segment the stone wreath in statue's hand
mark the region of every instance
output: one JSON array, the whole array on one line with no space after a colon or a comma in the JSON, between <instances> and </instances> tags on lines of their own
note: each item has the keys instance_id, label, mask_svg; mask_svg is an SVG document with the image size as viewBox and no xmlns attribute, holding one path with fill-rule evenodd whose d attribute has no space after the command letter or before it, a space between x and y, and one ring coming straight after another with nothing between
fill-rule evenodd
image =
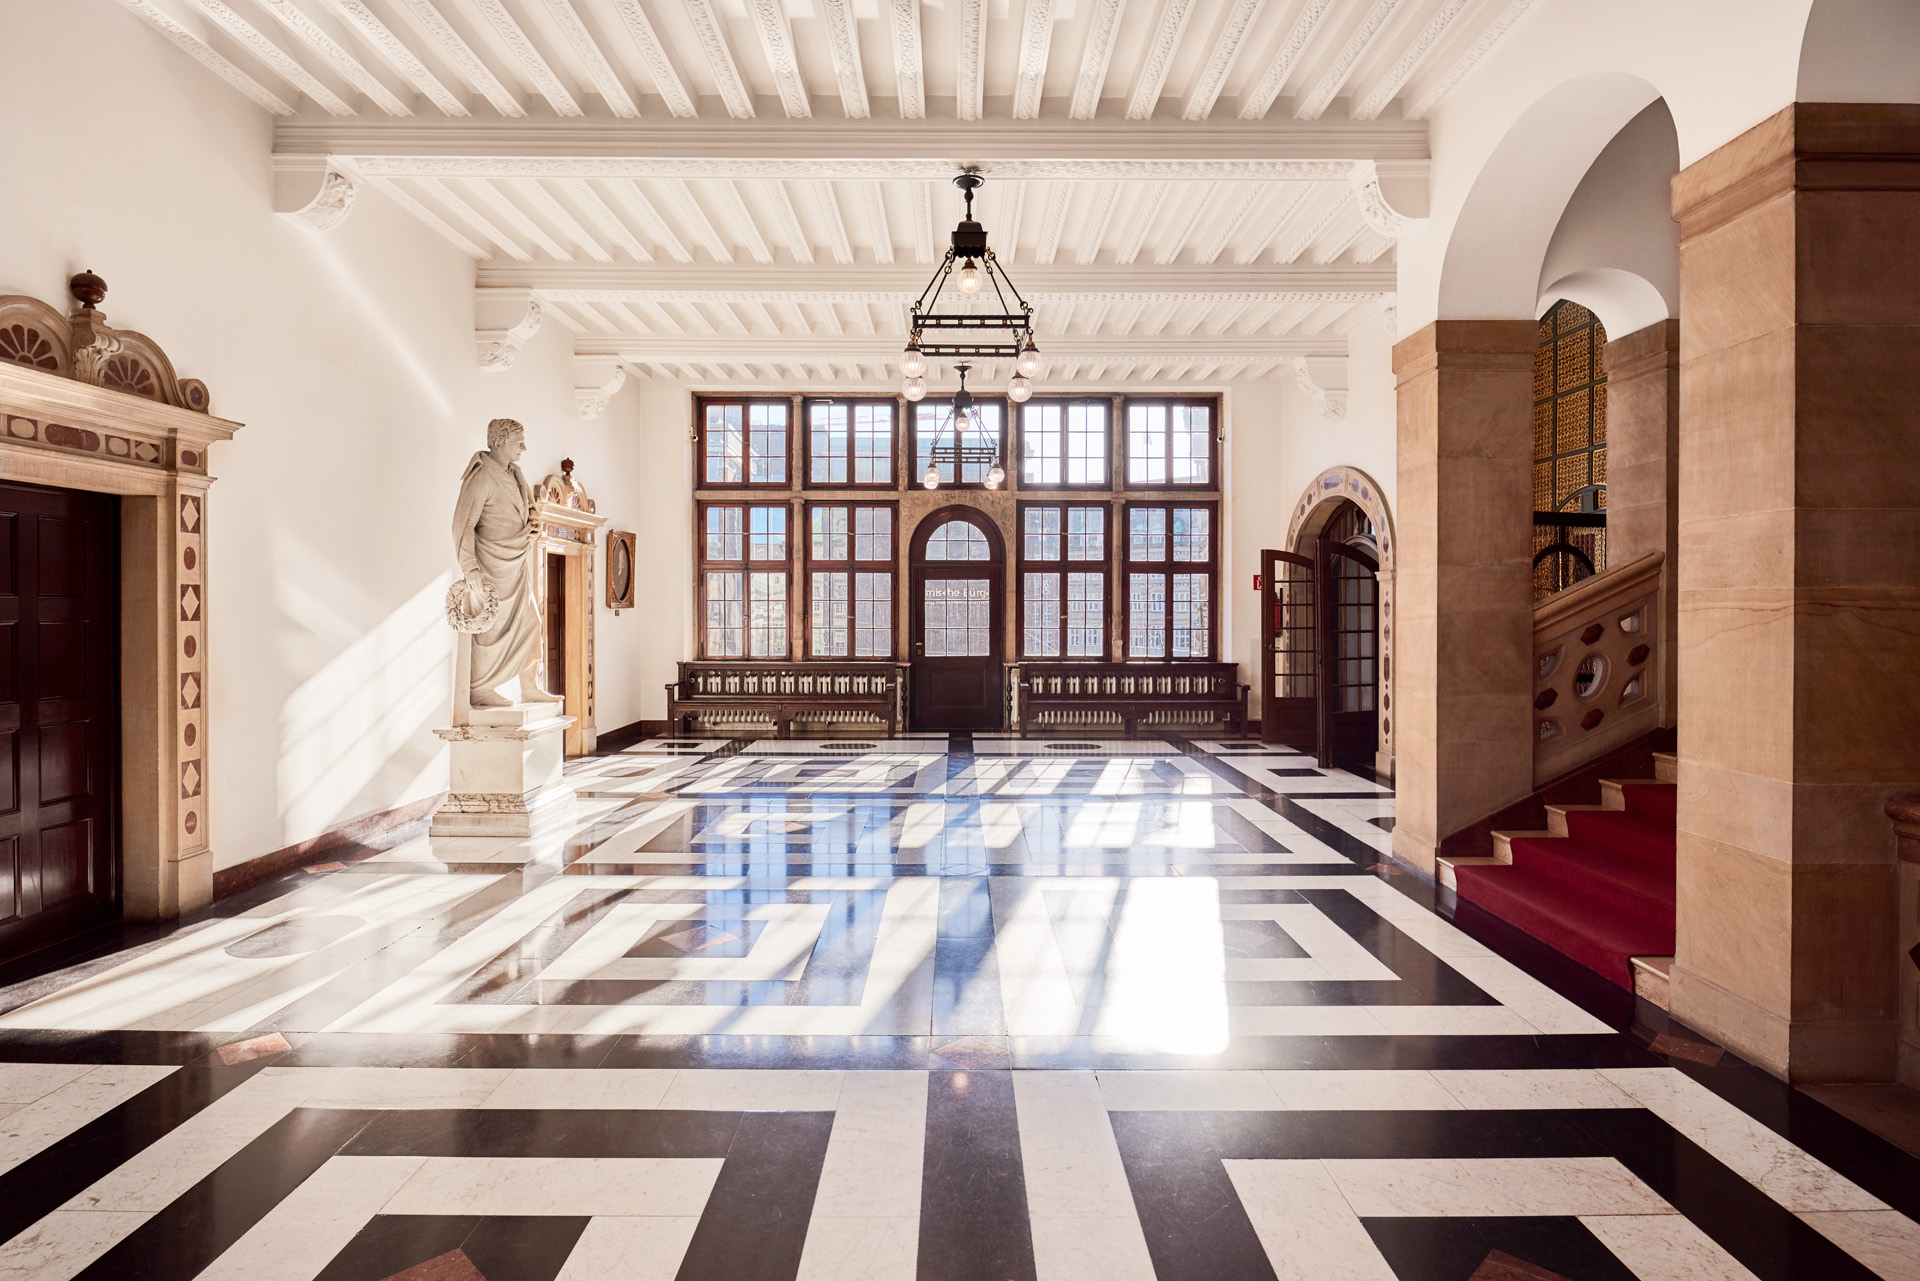
<instances>
[{"instance_id":1,"label":"stone wreath in statue's hand","mask_svg":"<svg viewBox=\"0 0 1920 1281\"><path fill-rule=\"evenodd\" d=\"M475 585L464 579L457 579L450 585L445 602L446 619L452 629L461 634L476 634L491 630L502 611L503 603L491 584L483 578Z\"/></svg>"}]
</instances>

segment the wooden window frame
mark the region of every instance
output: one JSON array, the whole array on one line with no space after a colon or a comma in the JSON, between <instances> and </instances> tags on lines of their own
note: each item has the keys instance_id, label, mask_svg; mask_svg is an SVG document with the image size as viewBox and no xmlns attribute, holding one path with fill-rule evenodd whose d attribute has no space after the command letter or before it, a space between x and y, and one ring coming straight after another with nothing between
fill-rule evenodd
<instances>
[{"instance_id":1,"label":"wooden window frame","mask_svg":"<svg viewBox=\"0 0 1920 1281\"><path fill-rule=\"evenodd\" d=\"M794 572L795 506L790 500L760 501L745 497L695 502L695 546L696 652L702 661L764 662L791 660L795 650L796 581ZM758 655L751 653L750 580L744 576L757 572L780 572L786 575L785 616L786 648L780 655ZM736 655L715 655L709 652L707 582L708 573L739 573L743 575L743 622L742 654ZM778 508L786 513L787 533L784 558L780 561L751 559L751 508ZM742 510L741 556L738 560L708 557L707 522L710 510L733 508Z\"/></svg>"},{"instance_id":2,"label":"wooden window frame","mask_svg":"<svg viewBox=\"0 0 1920 1281\"><path fill-rule=\"evenodd\" d=\"M1218 661L1222 586L1220 564L1220 501L1215 499L1169 497L1164 499L1136 500L1122 504L1118 554L1118 585L1128 588L1126 597L1116 602L1124 639L1116 638L1130 662L1162 662L1181 663ZM1175 574L1205 572L1209 579L1208 651L1203 655L1174 656L1171 652L1173 631L1171 577ZM1167 580L1167 654L1143 655L1132 652L1131 584L1134 574L1158 574ZM1172 508L1202 508L1209 511L1208 555L1204 562L1172 560ZM1132 557L1130 531L1133 511L1151 509L1168 510L1167 559L1158 561L1135 561Z\"/></svg>"},{"instance_id":3,"label":"wooden window frame","mask_svg":"<svg viewBox=\"0 0 1920 1281\"><path fill-rule=\"evenodd\" d=\"M1116 651L1113 622L1114 617L1115 507L1111 502L1038 498L1015 502L1014 529L1015 551L1014 600L1017 661L1056 663L1106 663ZM1102 648L1098 655L1067 655L1066 650L1066 615L1065 574L1097 572L1102 576ZM1034 655L1027 651L1026 604L1026 574L1030 572L1062 575L1061 620L1058 631L1060 653L1053 655ZM1099 561L1078 561L1066 559L1067 532L1065 511L1071 508L1099 510L1104 516L1104 553ZM1055 561L1029 560L1026 548L1025 516L1029 509L1056 508L1062 510L1061 558Z\"/></svg>"},{"instance_id":4,"label":"wooden window frame","mask_svg":"<svg viewBox=\"0 0 1920 1281\"><path fill-rule=\"evenodd\" d=\"M1222 492L1221 455L1222 418L1220 398L1216 396L1142 396L1123 398L1118 422L1111 428L1112 466L1115 470L1114 488L1126 492L1213 494ZM1131 473L1130 416L1135 407L1145 408L1157 405L1172 409L1178 406L1202 406L1208 408L1212 430L1208 434L1208 480L1204 482L1134 481ZM1164 459L1169 477L1173 471L1173 431L1169 428Z\"/></svg>"},{"instance_id":5,"label":"wooden window frame","mask_svg":"<svg viewBox=\"0 0 1920 1281\"><path fill-rule=\"evenodd\" d=\"M1113 396L1037 396L1016 407L1014 466L1008 469L1010 475L1021 489L1033 492L1111 493L1116 487L1116 408ZM1097 405L1103 409L1105 417L1103 452L1106 478L1098 482L1030 482L1025 478L1027 410L1055 405L1063 410L1075 405ZM1061 473L1066 474L1069 458L1066 445L1067 435L1062 431Z\"/></svg>"},{"instance_id":6,"label":"wooden window frame","mask_svg":"<svg viewBox=\"0 0 1920 1281\"><path fill-rule=\"evenodd\" d=\"M1003 397L980 396L975 399L978 406L999 405L1001 413L997 460L1008 478L1001 489L1010 489L1015 485L1012 470L1008 468L1008 443L1014 429L1012 409L1017 407ZM907 488L921 488L921 466L918 447L919 412L922 407L936 408L943 402L938 400L913 402L908 437L911 448L907 463ZM940 480L940 490L986 490L985 482L963 482L957 475L953 481Z\"/></svg>"},{"instance_id":7,"label":"wooden window frame","mask_svg":"<svg viewBox=\"0 0 1920 1281\"><path fill-rule=\"evenodd\" d=\"M796 402L794 398L777 396L743 397L696 397L695 408L694 490L699 491L755 491L767 493L790 492L795 489ZM711 406L738 405L749 411L756 405L784 407L787 415L784 456L786 473L781 480L772 482L744 480L735 482L708 480L707 475L708 411ZM751 423L746 428L742 459L744 472L750 475L754 456L751 441Z\"/></svg>"},{"instance_id":8,"label":"wooden window frame","mask_svg":"<svg viewBox=\"0 0 1920 1281\"><path fill-rule=\"evenodd\" d=\"M804 628L803 645L804 661L824 663L860 662L865 663L898 661L902 550L899 504L897 500L873 500L851 497L845 499L823 498L806 500L802 505L803 573L805 580L805 600L801 612ZM889 653L882 655L858 655L854 653L853 574L887 572L892 584L888 630ZM814 648L812 575L816 572L849 574L848 654L842 655L815 655ZM890 555L884 562L855 560L851 554L855 546L852 512L856 508L884 509L890 513ZM812 540L812 516L815 509L844 508L849 510L849 557L844 562L814 558Z\"/></svg>"},{"instance_id":9,"label":"wooden window frame","mask_svg":"<svg viewBox=\"0 0 1920 1281\"><path fill-rule=\"evenodd\" d=\"M800 411L802 431L799 483L791 488L807 490L845 490L867 492L896 491L900 488L901 430L902 418L899 399L880 397L833 397L803 397ZM832 481L816 481L812 478L813 446L813 408L824 405L840 406L885 405L891 416L886 480L880 482ZM846 455L848 476L854 475L854 457L850 422Z\"/></svg>"}]
</instances>

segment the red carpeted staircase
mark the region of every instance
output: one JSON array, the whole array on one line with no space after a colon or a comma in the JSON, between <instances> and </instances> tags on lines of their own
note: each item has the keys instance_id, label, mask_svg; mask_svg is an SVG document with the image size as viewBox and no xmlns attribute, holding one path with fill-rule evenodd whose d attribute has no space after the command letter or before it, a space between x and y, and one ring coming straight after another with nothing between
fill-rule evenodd
<instances>
[{"instance_id":1,"label":"red carpeted staircase","mask_svg":"<svg viewBox=\"0 0 1920 1281\"><path fill-rule=\"evenodd\" d=\"M1441 859L1441 880L1461 897L1631 991L1635 989L1637 967L1643 990L1654 977L1664 989L1665 960L1673 955L1675 938L1676 795L1672 756L1656 756L1656 780L1602 780L1600 806L1547 805L1548 832L1494 832L1494 856Z\"/></svg>"}]
</instances>

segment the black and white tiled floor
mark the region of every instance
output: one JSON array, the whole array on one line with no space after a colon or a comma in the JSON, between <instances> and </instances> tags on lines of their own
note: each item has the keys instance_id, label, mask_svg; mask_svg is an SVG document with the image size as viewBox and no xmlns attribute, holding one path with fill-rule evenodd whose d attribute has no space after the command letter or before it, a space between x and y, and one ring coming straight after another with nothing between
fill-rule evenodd
<instances>
[{"instance_id":1,"label":"black and white tiled floor","mask_svg":"<svg viewBox=\"0 0 1920 1281\"><path fill-rule=\"evenodd\" d=\"M1425 888L1388 869L1391 789L1252 743L959 737L873 741L659 740L574 765L579 827L550 840L421 840L258 887L176 927L130 928L0 972L0 1278L681 1278L974 1281L1605 1278L1920 1278L1920 1162L1493 928L1452 922Z\"/></svg>"}]
</instances>

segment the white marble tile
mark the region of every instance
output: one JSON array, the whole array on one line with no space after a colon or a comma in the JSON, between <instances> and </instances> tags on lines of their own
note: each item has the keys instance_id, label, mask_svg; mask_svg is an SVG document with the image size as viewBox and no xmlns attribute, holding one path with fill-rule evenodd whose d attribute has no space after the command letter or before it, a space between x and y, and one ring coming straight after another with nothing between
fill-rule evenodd
<instances>
[{"instance_id":1,"label":"white marble tile","mask_svg":"<svg viewBox=\"0 0 1920 1281\"><path fill-rule=\"evenodd\" d=\"M1533 1158L1328 1160L1323 1163L1355 1213L1361 1217L1554 1216L1674 1213L1667 1203L1613 1158Z\"/></svg>"},{"instance_id":2,"label":"white marble tile","mask_svg":"<svg viewBox=\"0 0 1920 1281\"><path fill-rule=\"evenodd\" d=\"M1581 1216L1581 1222L1641 1281L1757 1281L1753 1274L1689 1220L1677 1214Z\"/></svg>"},{"instance_id":3,"label":"white marble tile","mask_svg":"<svg viewBox=\"0 0 1920 1281\"><path fill-rule=\"evenodd\" d=\"M90 1071L89 1065L52 1063L0 1063L0 1104L25 1104L39 1099Z\"/></svg>"},{"instance_id":4,"label":"white marble tile","mask_svg":"<svg viewBox=\"0 0 1920 1281\"><path fill-rule=\"evenodd\" d=\"M158 1212L314 1094L326 1088L338 1069L268 1068L259 1072L164 1135L74 1197L62 1208L74 1210L109 1211L133 1210Z\"/></svg>"},{"instance_id":5,"label":"white marble tile","mask_svg":"<svg viewBox=\"0 0 1920 1281\"><path fill-rule=\"evenodd\" d=\"M385 1214L489 1215L699 1216L724 1162L717 1158L545 1158L429 1157L385 1204Z\"/></svg>"},{"instance_id":6,"label":"white marble tile","mask_svg":"<svg viewBox=\"0 0 1920 1281\"><path fill-rule=\"evenodd\" d=\"M1373 1070L1270 1070L1262 1073L1283 1109L1322 1111L1350 1110L1399 1111L1459 1110L1462 1105L1428 1071L1405 1069Z\"/></svg>"},{"instance_id":7,"label":"white marble tile","mask_svg":"<svg viewBox=\"0 0 1920 1281\"><path fill-rule=\"evenodd\" d=\"M1046 883L1039 878L994 878L989 885L995 931L994 955L997 963L1007 1030L1010 1035L1026 1036L1070 1035L1077 1031L1080 1013L1044 895Z\"/></svg>"},{"instance_id":8,"label":"white marble tile","mask_svg":"<svg viewBox=\"0 0 1920 1281\"><path fill-rule=\"evenodd\" d=\"M1797 1216L1886 1281L1920 1281L1920 1224L1891 1209L1852 1211L1802 1212Z\"/></svg>"},{"instance_id":9,"label":"white marble tile","mask_svg":"<svg viewBox=\"0 0 1920 1281\"><path fill-rule=\"evenodd\" d=\"M1223 1163L1278 1281L1322 1281L1334 1277L1345 1281L1395 1281L1395 1275L1322 1162L1310 1160L1229 1160Z\"/></svg>"},{"instance_id":10,"label":"white marble tile","mask_svg":"<svg viewBox=\"0 0 1920 1281\"><path fill-rule=\"evenodd\" d=\"M1368 1007L1348 1006L1235 1006L1228 1009L1228 1027L1234 1035L1293 1036L1381 1036L1385 1030L1371 1015Z\"/></svg>"},{"instance_id":11,"label":"white marble tile","mask_svg":"<svg viewBox=\"0 0 1920 1281\"><path fill-rule=\"evenodd\" d=\"M917 1275L919 1217L829 1217L816 1213L810 1221L796 1281L914 1281ZM564 1272L559 1281L569 1281Z\"/></svg>"},{"instance_id":12,"label":"white marble tile","mask_svg":"<svg viewBox=\"0 0 1920 1281\"><path fill-rule=\"evenodd\" d=\"M814 1215L850 1220L914 1218L920 1210L928 1081L925 1071L854 1071L845 1074L814 1204Z\"/></svg>"},{"instance_id":13,"label":"white marble tile","mask_svg":"<svg viewBox=\"0 0 1920 1281\"><path fill-rule=\"evenodd\" d=\"M751 1069L680 1070L658 1105L664 1109L705 1110L765 1110L832 1111L837 1107L846 1073L840 1071Z\"/></svg>"},{"instance_id":14,"label":"white marble tile","mask_svg":"<svg viewBox=\"0 0 1920 1281\"><path fill-rule=\"evenodd\" d=\"M325 1086L310 1096L302 1106L318 1108L441 1109L460 1109L480 1106L508 1078L508 1069L417 1068L367 1067L339 1069Z\"/></svg>"},{"instance_id":15,"label":"white marble tile","mask_svg":"<svg viewBox=\"0 0 1920 1281\"><path fill-rule=\"evenodd\" d=\"M1013 1072L1012 1076L1029 1213L1033 1219L1126 1219L1134 1214L1130 1190L1096 1076L1090 1071Z\"/></svg>"},{"instance_id":16,"label":"white marble tile","mask_svg":"<svg viewBox=\"0 0 1920 1281\"><path fill-rule=\"evenodd\" d=\"M1155 1281L1156 1275L1138 1218L1130 1213L1125 1216L1106 1219L1080 1217L1056 1218L1035 1216L1030 1221L1037 1281Z\"/></svg>"},{"instance_id":17,"label":"white marble tile","mask_svg":"<svg viewBox=\"0 0 1920 1281\"><path fill-rule=\"evenodd\" d=\"M1423 1036L1532 1035L1538 1030L1532 1022L1512 1009L1502 1006L1383 1006L1367 1007L1383 1033L1393 1036Z\"/></svg>"},{"instance_id":18,"label":"white marble tile","mask_svg":"<svg viewBox=\"0 0 1920 1281\"><path fill-rule=\"evenodd\" d=\"M1594 1069L1478 1070L1434 1070L1431 1075L1467 1109L1635 1108L1641 1105Z\"/></svg>"},{"instance_id":19,"label":"white marble tile","mask_svg":"<svg viewBox=\"0 0 1920 1281\"><path fill-rule=\"evenodd\" d=\"M699 1222L698 1216L600 1216L591 1218L555 1281L673 1281Z\"/></svg>"},{"instance_id":20,"label":"white marble tile","mask_svg":"<svg viewBox=\"0 0 1920 1281\"><path fill-rule=\"evenodd\" d=\"M1504 1007L1523 1018L1541 1032L1561 1035L1608 1034L1612 1028L1503 958L1489 954L1482 956L1456 956L1448 958L1448 963Z\"/></svg>"},{"instance_id":21,"label":"white marble tile","mask_svg":"<svg viewBox=\"0 0 1920 1281\"><path fill-rule=\"evenodd\" d=\"M1756 1186L1789 1211L1804 1212L1888 1209L1882 1202L1689 1077L1673 1068L1602 1069L1605 1077L1717 1159Z\"/></svg>"},{"instance_id":22,"label":"white marble tile","mask_svg":"<svg viewBox=\"0 0 1920 1281\"><path fill-rule=\"evenodd\" d=\"M75 1065L69 1079L32 1102L13 1107L0 1122L0 1173L6 1172L171 1074L176 1068L158 1065L116 1064L99 1066ZM58 1079L50 1072L39 1079L44 1082Z\"/></svg>"},{"instance_id":23,"label":"white marble tile","mask_svg":"<svg viewBox=\"0 0 1920 1281\"><path fill-rule=\"evenodd\" d=\"M330 1262L423 1164L425 1158L398 1156L374 1157L335 1157L330 1159L269 1211L198 1276L198 1281L308 1281Z\"/></svg>"},{"instance_id":24,"label":"white marble tile","mask_svg":"<svg viewBox=\"0 0 1920 1281\"><path fill-rule=\"evenodd\" d=\"M1100 1071L1096 1073L1103 1105L1110 1111L1143 1110L1198 1110L1211 1111L1276 1109L1282 1105L1268 1083L1267 1074L1254 1070L1140 1070L1136 1071Z\"/></svg>"},{"instance_id":25,"label":"white marble tile","mask_svg":"<svg viewBox=\"0 0 1920 1281\"><path fill-rule=\"evenodd\" d=\"M54 1211L0 1246L0 1279L7 1281L65 1281L79 1273L151 1217L145 1212L93 1212Z\"/></svg>"},{"instance_id":26,"label":"white marble tile","mask_svg":"<svg viewBox=\"0 0 1920 1281\"><path fill-rule=\"evenodd\" d=\"M517 1109L649 1109L658 1107L677 1074L673 1069L537 1069L511 1069L479 1106L486 1108Z\"/></svg>"}]
</instances>

